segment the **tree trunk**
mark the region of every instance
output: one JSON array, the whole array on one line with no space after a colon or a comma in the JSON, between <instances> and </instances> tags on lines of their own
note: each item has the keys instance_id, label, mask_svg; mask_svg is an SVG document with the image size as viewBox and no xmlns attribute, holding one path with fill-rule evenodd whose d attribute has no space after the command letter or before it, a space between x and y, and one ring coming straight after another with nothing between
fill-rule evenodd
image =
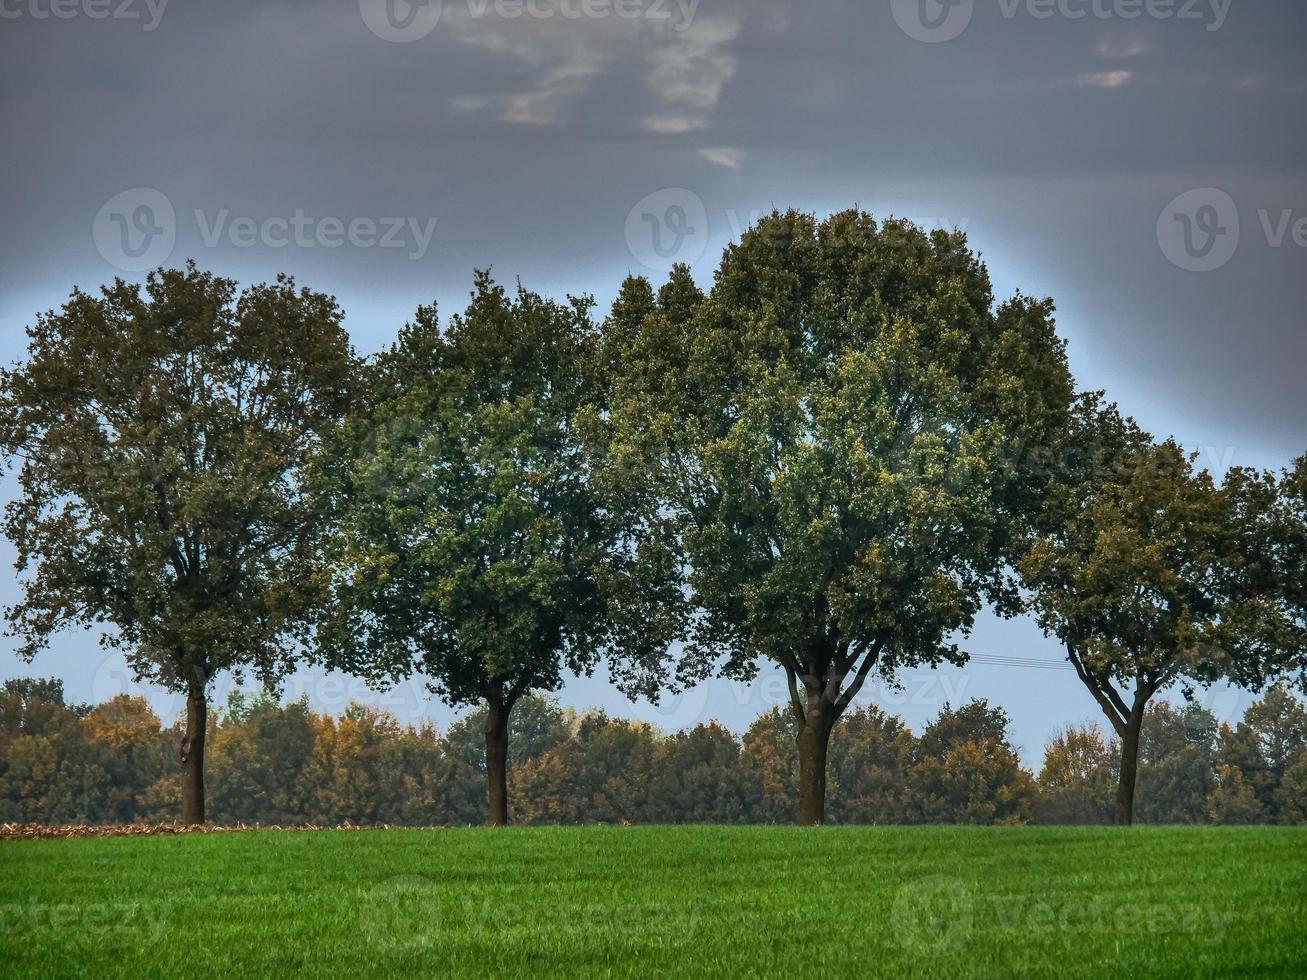
<instances>
[{"instance_id":1,"label":"tree trunk","mask_svg":"<svg viewBox=\"0 0 1307 980\"><path fill-rule=\"evenodd\" d=\"M1080 645L1067 641L1068 656L1080 679L1094 697L1121 743L1117 792L1114 809L1114 824L1127 827L1133 823L1135 791L1141 730L1148 701L1161 688L1158 677L1145 675L1137 676L1132 703L1126 712L1123 697L1112 685L1109 679L1086 669Z\"/></svg>"},{"instance_id":2,"label":"tree trunk","mask_svg":"<svg viewBox=\"0 0 1307 980\"><path fill-rule=\"evenodd\" d=\"M508 723L512 705L506 705L500 695L487 698L487 712L484 731L485 735L486 761L488 782L488 800L487 826L504 826L508 824L507 772L508 764Z\"/></svg>"},{"instance_id":3,"label":"tree trunk","mask_svg":"<svg viewBox=\"0 0 1307 980\"><path fill-rule=\"evenodd\" d=\"M822 710L822 706L809 703L805 720L798 734L800 795L796 819L798 826L817 826L823 824L826 787L826 775L828 743L835 719L830 712Z\"/></svg>"},{"instance_id":4,"label":"tree trunk","mask_svg":"<svg viewBox=\"0 0 1307 980\"><path fill-rule=\"evenodd\" d=\"M1121 749L1118 784L1115 806L1114 821L1117 826L1128 826L1133 824L1135 787L1137 775L1140 738L1143 716L1143 704L1137 704L1126 724L1121 737Z\"/></svg>"},{"instance_id":5,"label":"tree trunk","mask_svg":"<svg viewBox=\"0 0 1307 980\"><path fill-rule=\"evenodd\" d=\"M180 758L183 773L182 786L182 823L189 825L204 824L206 819L204 776L204 758L207 727L207 704L205 694L201 691L188 694L186 729L181 743Z\"/></svg>"}]
</instances>

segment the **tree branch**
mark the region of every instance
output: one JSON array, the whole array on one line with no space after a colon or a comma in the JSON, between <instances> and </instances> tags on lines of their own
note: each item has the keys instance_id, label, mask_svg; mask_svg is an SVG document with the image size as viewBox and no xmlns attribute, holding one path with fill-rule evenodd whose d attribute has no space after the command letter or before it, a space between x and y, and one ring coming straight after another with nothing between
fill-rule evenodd
<instances>
[{"instance_id":1,"label":"tree branch","mask_svg":"<svg viewBox=\"0 0 1307 980\"><path fill-rule=\"evenodd\" d=\"M782 661L786 675L791 699L791 706L796 714L800 725L806 725L806 714L797 689L797 672L790 662Z\"/></svg>"},{"instance_id":2,"label":"tree branch","mask_svg":"<svg viewBox=\"0 0 1307 980\"><path fill-rule=\"evenodd\" d=\"M1108 682L1090 674L1072 645L1067 643L1068 657L1082 682L1089 690L1102 709L1118 736L1123 736L1130 714L1130 709L1126 707L1119 695Z\"/></svg>"},{"instance_id":3,"label":"tree branch","mask_svg":"<svg viewBox=\"0 0 1307 980\"><path fill-rule=\"evenodd\" d=\"M861 690L872 666L877 663L886 641L881 637L865 649L863 660L854 679L847 689L836 701L836 708L838 713L842 714Z\"/></svg>"}]
</instances>

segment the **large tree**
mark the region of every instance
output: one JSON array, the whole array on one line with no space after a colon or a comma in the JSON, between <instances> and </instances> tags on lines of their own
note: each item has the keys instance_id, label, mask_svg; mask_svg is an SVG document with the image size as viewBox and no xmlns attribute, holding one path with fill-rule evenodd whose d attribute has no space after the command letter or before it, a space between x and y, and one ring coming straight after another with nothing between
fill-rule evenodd
<instances>
[{"instance_id":1,"label":"large tree","mask_svg":"<svg viewBox=\"0 0 1307 980\"><path fill-rule=\"evenodd\" d=\"M1114 816L1116 824L1132 823L1141 736L1149 703L1159 691L1176 684L1187 692L1225 679L1253 688L1263 684L1284 648L1284 631L1257 552L1241 545L1239 501L1267 489L1263 482L1219 488L1206 471L1195 471L1194 458L1173 441L1155 442L1095 393L1080 398L1066 433L1065 452L1058 457L1038 530L1019 565L1040 625L1063 643L1069 660L1121 742Z\"/></svg>"},{"instance_id":2,"label":"large tree","mask_svg":"<svg viewBox=\"0 0 1307 980\"><path fill-rule=\"evenodd\" d=\"M1059 425L1072 395L1062 346L1053 329L1051 303L1020 296L996 306L986 270L960 233L932 232L853 210L821 220L795 212L770 214L727 250L707 297L680 267L656 296L644 280L628 279L606 324L611 371L612 456L656 487L666 532L683 573L687 619L685 654L675 663L675 677L688 683L718 668L725 676L749 677L767 660L780 666L788 679L801 763L798 823L823 821L827 748L832 729L873 671L890 677L900 665L963 660L954 635L968 628L987 595L1007 603L1002 571L1014 530L1037 495L1038 471L1021 464Z\"/></svg>"},{"instance_id":3,"label":"large tree","mask_svg":"<svg viewBox=\"0 0 1307 980\"><path fill-rule=\"evenodd\" d=\"M0 437L7 455L20 461L19 497L6 507L5 532L16 547L22 600L6 612L12 630L25 639L19 654L29 659L61 628L104 625L103 643L123 650L136 674L186 695L187 716L180 752L183 773L182 820L194 824L205 820L203 766L209 684L223 670L247 670L273 685L299 649L319 526L300 479L319 432L346 411L355 363L334 299L298 287L287 277L237 293L237 284L189 266L183 270L155 271L142 286L118 280L95 296L76 290L61 310L37 317L24 363L0 375Z\"/></svg>"},{"instance_id":4,"label":"large tree","mask_svg":"<svg viewBox=\"0 0 1307 980\"><path fill-rule=\"evenodd\" d=\"M623 577L619 560L622 523L606 503L593 463L605 440L592 401L596 335L586 301L554 302L520 289L511 297L485 273L478 273L471 304L441 332L434 307L423 307L394 344L367 366L365 404L322 459L319 486L336 528L330 571L331 601L320 626L321 650L326 661L379 683L423 675L436 693L453 706L483 705L489 824L506 824L509 719L511 711L528 692L556 690L567 671L590 672L618 629L609 615L611 585Z\"/></svg>"}]
</instances>

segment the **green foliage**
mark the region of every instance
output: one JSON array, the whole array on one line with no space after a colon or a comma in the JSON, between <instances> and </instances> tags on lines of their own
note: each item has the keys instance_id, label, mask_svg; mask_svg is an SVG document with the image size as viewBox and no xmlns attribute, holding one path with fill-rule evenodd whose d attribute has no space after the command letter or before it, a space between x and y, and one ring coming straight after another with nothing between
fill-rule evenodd
<instances>
[{"instance_id":1,"label":"green foliage","mask_svg":"<svg viewBox=\"0 0 1307 980\"><path fill-rule=\"evenodd\" d=\"M916 818L917 810L909 780L916 741L912 733L898 717L888 715L878 708L869 705L848 712L833 737L828 759L829 775L827 821L834 823L865 824L895 824L911 822Z\"/></svg>"},{"instance_id":2,"label":"green foliage","mask_svg":"<svg viewBox=\"0 0 1307 980\"><path fill-rule=\"evenodd\" d=\"M283 278L247 289L189 266L73 296L30 326L26 361L0 374L0 443L20 481L2 523L16 548L21 600L5 614L29 661L58 629L96 626L139 675L188 695L188 723L165 730L139 697L70 707L56 684L13 682L0 698L0 808L15 819L116 820L170 813L181 795L189 819L203 819L202 764L206 732L215 757L214 813L222 820L421 822L474 819L481 774L489 774L495 812L510 769L527 821L785 820L797 795L801 822L1096 820L1107 778L1118 777L1117 819L1131 810L1137 755L1146 821L1288 821L1301 811L1307 710L1276 687L1232 730L1196 706L1149 705L1158 691L1230 681L1256 690L1276 678L1307 686L1307 456L1280 475L1236 468L1219 488L1174 441L1155 442L1094 393L1074 398L1050 299L995 301L986 269L961 236L850 210L825 218L773 212L728 248L706 295L680 265L660 288L630 277L600 328L586 298L558 303L477 273L470 305L441 331L434 307L421 307L391 347L363 366L352 355L336 302ZM1001 712L980 701L945 711L918 737L875 708L853 713L827 752L830 733L872 673L966 658L959 644L984 601L1008 615L1026 605L1059 640L1121 742L1116 766L1097 731L1069 729L1049 747L1038 786L1019 765ZM748 679L768 660L785 669L791 705L760 718L741 741L714 724L669 736L599 714L577 719L532 696L606 660L620 688L651 697L716 673ZM205 720L207 689L218 672L251 673L270 690L311 640L317 658L378 683L421 674L448 704L477 708L443 736L355 705L337 720L267 697L233 699L221 720ZM168 744L181 744L185 787L165 771Z\"/></svg>"},{"instance_id":3,"label":"green foliage","mask_svg":"<svg viewBox=\"0 0 1307 980\"><path fill-rule=\"evenodd\" d=\"M1040 796L1036 812L1036 822L1062 824L1095 824L1111 822L1116 779L1114 746L1108 743L1097 725L1069 725L1048 742L1038 780Z\"/></svg>"},{"instance_id":4,"label":"green foliage","mask_svg":"<svg viewBox=\"0 0 1307 980\"><path fill-rule=\"evenodd\" d=\"M740 746L736 736L716 723L708 723L670 736L660 741L653 762L653 777L650 782L649 803L643 822L658 823L742 823L750 818L752 790L739 764Z\"/></svg>"},{"instance_id":5,"label":"green foliage","mask_svg":"<svg viewBox=\"0 0 1307 980\"><path fill-rule=\"evenodd\" d=\"M487 772L485 730L487 711L485 707L477 707L449 727L442 740L442 749L449 767L445 789L446 821L454 824L478 822L484 818ZM507 759L515 779L510 785L517 786L516 778L522 769L567 739L571 733L563 713L552 699L528 694L520 699L509 718ZM543 792L552 791L541 786Z\"/></svg>"},{"instance_id":6,"label":"green foliage","mask_svg":"<svg viewBox=\"0 0 1307 980\"><path fill-rule=\"evenodd\" d=\"M1274 804L1280 822L1287 824L1300 824L1307 823L1307 752L1300 754L1286 771L1285 775L1275 793Z\"/></svg>"},{"instance_id":7,"label":"green foliage","mask_svg":"<svg viewBox=\"0 0 1307 980\"><path fill-rule=\"evenodd\" d=\"M170 752L157 718L140 698L120 697L94 708L65 704L60 682L11 678L0 689L0 821L51 823L108 822L132 819L145 810L151 788L169 768Z\"/></svg>"},{"instance_id":8,"label":"green foliage","mask_svg":"<svg viewBox=\"0 0 1307 980\"><path fill-rule=\"evenodd\" d=\"M1307 456L1279 475L1237 467L1227 475L1223 489L1229 510L1231 544L1223 585L1228 598L1224 642L1238 641L1238 655L1230 665L1237 681L1258 687L1271 677L1307 689L1307 468Z\"/></svg>"},{"instance_id":9,"label":"green foliage","mask_svg":"<svg viewBox=\"0 0 1307 980\"><path fill-rule=\"evenodd\" d=\"M1242 719L1233 728L1225 727L1220 732L1219 758L1222 764L1238 771L1250 789L1264 818L1272 821L1285 818L1282 809L1285 799L1280 792L1291 768L1307 755L1307 707L1285 687L1277 685L1269 689L1263 697L1249 706Z\"/></svg>"},{"instance_id":10,"label":"green foliage","mask_svg":"<svg viewBox=\"0 0 1307 980\"><path fill-rule=\"evenodd\" d=\"M161 733L159 719L144 699L138 696L118 695L109 701L96 706L85 715L82 724L82 735L104 773L103 800L98 800L87 813L98 811L97 818L109 822L127 822L150 809L155 787L174 772L173 748L176 742Z\"/></svg>"},{"instance_id":11,"label":"green foliage","mask_svg":"<svg viewBox=\"0 0 1307 980\"><path fill-rule=\"evenodd\" d=\"M1175 706L1166 701L1157 701L1149 707L1142 727L1139 758L1139 790L1136 806L1139 819L1149 823L1172 824L1206 822L1208 806L1206 801L1216 789L1216 743L1218 728L1215 718L1200 705L1185 703Z\"/></svg>"},{"instance_id":12,"label":"green foliage","mask_svg":"<svg viewBox=\"0 0 1307 980\"><path fill-rule=\"evenodd\" d=\"M306 698L282 707L277 699L266 694L250 698L237 691L231 695L224 717L219 720L211 743L211 815L215 822L289 824L299 822L310 809L309 788L302 777L312 766L317 735Z\"/></svg>"},{"instance_id":13,"label":"green foliage","mask_svg":"<svg viewBox=\"0 0 1307 980\"><path fill-rule=\"evenodd\" d=\"M299 479L319 431L346 409L354 362L334 299L296 287L287 277L237 293L235 283L200 271L192 264L184 270L158 270L141 286L118 280L96 297L76 290L61 311L43 314L30 329L26 363L0 374L0 441L7 456L20 459L20 496L7 506L3 530L16 547L22 599L6 614L28 660L61 628L107 624L103 642L122 649L139 676L189 694L200 694L221 670L247 668L269 683L276 682L304 631L304 611L319 526Z\"/></svg>"},{"instance_id":14,"label":"green foliage","mask_svg":"<svg viewBox=\"0 0 1307 980\"><path fill-rule=\"evenodd\" d=\"M1043 629L1062 640L1075 667L1099 699L1111 702L1113 727L1121 727L1130 709L1117 687L1125 684L1148 697L1173 682L1210 683L1228 674L1229 649L1222 646L1224 597L1220 591L1229 512L1206 472L1194 473L1191 459L1173 442L1153 444L1127 420L1089 394L1079 404L1069 439L1088 450L1061 471L1044 508L1045 533L1038 535L1020 564L1027 585L1032 591L1031 605Z\"/></svg>"},{"instance_id":15,"label":"green foliage","mask_svg":"<svg viewBox=\"0 0 1307 980\"><path fill-rule=\"evenodd\" d=\"M1211 821L1218 824L1251 824L1264 822L1265 810L1241 770L1227 765L1217 765L1214 777L1215 784L1208 798L1208 815Z\"/></svg>"},{"instance_id":16,"label":"green foliage","mask_svg":"<svg viewBox=\"0 0 1307 980\"><path fill-rule=\"evenodd\" d=\"M1062 349L1051 330L1051 305L1018 298L995 312L987 275L960 235L932 234L894 220L879 226L866 214L846 211L820 223L796 213L772 214L727 250L710 296L696 302L680 269L670 284L691 301L646 311L637 326L621 323L621 338L638 331L614 404L618 433L640 448L657 436L658 485L674 515L699 618L693 623L691 656L726 655L728 673L746 674L761 654L791 667L800 676L826 675L853 654L874 651L889 664L956 655L947 634L969 623L986 584L994 584L1003 539L1002 516L1016 482L1014 460L1024 441L1050 426L1067 388ZM623 301L641 287L628 282Z\"/></svg>"},{"instance_id":17,"label":"green foliage","mask_svg":"<svg viewBox=\"0 0 1307 980\"><path fill-rule=\"evenodd\" d=\"M1007 737L1008 718L1001 708L992 708L981 698L953 710L947 706L925 730L915 746L914 765L908 774L916 820L928 823L1024 823L1030 818L1036 792L1032 778L1023 770Z\"/></svg>"},{"instance_id":18,"label":"green foliage","mask_svg":"<svg viewBox=\"0 0 1307 980\"><path fill-rule=\"evenodd\" d=\"M656 297L646 282L628 279L604 328L611 369L611 453L621 471L641 474L661 503L657 554L674 553L685 582L686 642L672 679L693 681L718 668L725 676L750 677L763 657L784 666L792 686L794 711L816 735L805 743L817 752L872 670L891 675L899 665L964 659L954 635L968 628L986 596L1009 606L1003 561L1043 477L1020 457L1048 441L1071 397L1063 347L1053 331L1051 302L1018 297L996 307L986 271L959 233L925 232L907 223L848 210L821 221L795 212L771 214L727 249L709 295L702 296L681 267Z\"/></svg>"},{"instance_id":19,"label":"green foliage","mask_svg":"<svg viewBox=\"0 0 1307 980\"><path fill-rule=\"evenodd\" d=\"M1058 461L1029 544L1018 565L1040 626L1063 643L1069 660L1121 741L1115 819L1124 824L1133 820L1140 745L1154 695L1176 684L1187 694L1225 678L1253 688L1267 681L1266 663L1278 654L1285 635L1265 606L1274 602L1262 559L1245 555L1240 546L1245 522L1239 518L1241 493L1232 487L1218 490L1207 471L1195 472L1194 460L1172 440L1157 444L1093 392L1080 397L1067 430L1063 457ZM1159 812L1193 814L1192 805L1167 804ZM1190 787L1188 795L1200 799L1211 787ZM1204 762L1195 771L1211 771Z\"/></svg>"},{"instance_id":20,"label":"green foliage","mask_svg":"<svg viewBox=\"0 0 1307 980\"><path fill-rule=\"evenodd\" d=\"M755 720L744 734L740 762L757 790L757 819L764 823L788 823L794 819L794 802L798 797L798 721L792 711L775 706Z\"/></svg>"},{"instance_id":21,"label":"green foliage","mask_svg":"<svg viewBox=\"0 0 1307 980\"><path fill-rule=\"evenodd\" d=\"M366 367L366 402L319 459L317 485L336 522L330 583L332 599L318 636L327 661L373 679L397 679L421 672L451 705L499 702L510 708L526 691L557 689L566 670L588 673L603 650L609 627L601 584L617 530L590 475L582 413L589 401L593 332L584 300L561 305L520 289L513 297L479 272L470 306L440 333L435 310L423 307L393 346Z\"/></svg>"}]
</instances>

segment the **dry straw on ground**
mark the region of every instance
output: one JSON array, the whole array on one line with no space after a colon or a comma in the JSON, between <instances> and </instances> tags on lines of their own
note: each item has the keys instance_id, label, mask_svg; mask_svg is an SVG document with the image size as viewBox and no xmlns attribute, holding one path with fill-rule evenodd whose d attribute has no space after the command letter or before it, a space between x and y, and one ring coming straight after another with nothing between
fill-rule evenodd
<instances>
[{"instance_id":1,"label":"dry straw on ground","mask_svg":"<svg viewBox=\"0 0 1307 980\"><path fill-rule=\"evenodd\" d=\"M24 823L0 823L0 840L69 838L76 837L141 836L198 833L215 833L260 830L293 830L314 831L333 830L390 829L389 825L361 826L347 823L339 826L238 824L230 825L186 825L171 823L105 825L70 825L58 826Z\"/></svg>"}]
</instances>

